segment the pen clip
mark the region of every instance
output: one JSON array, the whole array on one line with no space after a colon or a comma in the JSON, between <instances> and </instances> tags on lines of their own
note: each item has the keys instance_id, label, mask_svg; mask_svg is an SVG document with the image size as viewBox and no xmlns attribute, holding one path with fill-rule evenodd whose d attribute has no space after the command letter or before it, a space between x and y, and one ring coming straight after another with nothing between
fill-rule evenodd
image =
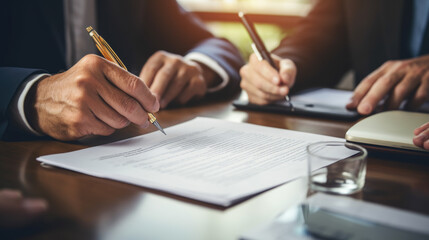
<instances>
[{"instance_id":1,"label":"pen clip","mask_svg":"<svg viewBox=\"0 0 429 240\"><path fill-rule=\"evenodd\" d=\"M114 63L115 63L124 69L127 70L126 66L123 63L116 54L107 42L90 26L86 28L86 29L91 37L92 37L98 49L106 59Z\"/></svg>"},{"instance_id":2,"label":"pen clip","mask_svg":"<svg viewBox=\"0 0 429 240\"><path fill-rule=\"evenodd\" d=\"M252 42L251 46L254 52L257 57L258 60L260 61L264 60L263 59L254 42L253 44Z\"/></svg>"}]
</instances>

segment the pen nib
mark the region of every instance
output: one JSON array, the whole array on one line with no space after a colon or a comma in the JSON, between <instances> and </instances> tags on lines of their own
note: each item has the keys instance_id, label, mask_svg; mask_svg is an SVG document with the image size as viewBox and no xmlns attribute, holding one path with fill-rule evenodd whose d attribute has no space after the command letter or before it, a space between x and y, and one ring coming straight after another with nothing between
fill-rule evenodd
<instances>
[{"instance_id":1,"label":"pen nib","mask_svg":"<svg viewBox=\"0 0 429 240\"><path fill-rule=\"evenodd\" d=\"M163 129L157 121L154 121L153 123L165 136L166 134Z\"/></svg>"},{"instance_id":2,"label":"pen nib","mask_svg":"<svg viewBox=\"0 0 429 240\"><path fill-rule=\"evenodd\" d=\"M288 103L290 108L292 112L295 110L293 105L291 101L289 96L287 94L285 97L286 102Z\"/></svg>"}]
</instances>

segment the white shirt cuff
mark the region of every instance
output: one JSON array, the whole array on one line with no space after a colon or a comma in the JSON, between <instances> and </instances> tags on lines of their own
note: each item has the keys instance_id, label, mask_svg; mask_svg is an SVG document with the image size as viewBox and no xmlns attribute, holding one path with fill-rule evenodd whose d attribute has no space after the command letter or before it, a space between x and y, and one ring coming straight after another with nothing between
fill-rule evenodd
<instances>
[{"instance_id":1,"label":"white shirt cuff","mask_svg":"<svg viewBox=\"0 0 429 240\"><path fill-rule=\"evenodd\" d=\"M201 63L205 65L219 75L222 81L220 84L214 87L208 88L207 93L212 93L220 90L226 87L229 81L229 77L226 71L214 60L208 56L204 54L197 52L191 52L185 56L185 59L195 61Z\"/></svg>"},{"instance_id":2,"label":"white shirt cuff","mask_svg":"<svg viewBox=\"0 0 429 240\"><path fill-rule=\"evenodd\" d=\"M29 76L25 82L23 82L23 83L16 93L12 104L13 108L11 109L15 118L15 120L20 127L24 130L37 136L41 136L44 135L39 133L31 127L26 117L25 112L24 106L25 100L29 91L34 84L38 81L46 77L51 76L48 74L35 74L30 76Z\"/></svg>"}]
</instances>

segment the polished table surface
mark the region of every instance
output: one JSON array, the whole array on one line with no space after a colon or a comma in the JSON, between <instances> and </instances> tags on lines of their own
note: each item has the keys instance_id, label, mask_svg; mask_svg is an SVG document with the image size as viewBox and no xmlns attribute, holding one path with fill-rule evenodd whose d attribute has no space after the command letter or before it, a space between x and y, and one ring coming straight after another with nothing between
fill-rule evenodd
<instances>
[{"instance_id":1,"label":"polished table surface","mask_svg":"<svg viewBox=\"0 0 429 240\"><path fill-rule=\"evenodd\" d=\"M49 204L48 212L31 225L21 229L5 232L11 236L26 239L185 239L236 239L244 232L271 220L284 210L305 199L307 195L306 178L298 179L245 200L227 208L223 208L141 187L86 175L62 169L42 167L35 159L42 155L71 151L114 141L155 131L155 127L151 126L147 129L141 129L133 124L108 137L95 137L76 142L63 142L50 140L21 142L0 142L0 188L11 188L20 189L25 196L45 198ZM352 197L429 215L429 159L416 158L406 155L391 154L379 152L370 152L367 165L366 183L364 189ZM255 124L272 127L333 136L343 138L347 129L355 123L349 122L292 116L277 114L234 110L229 101L223 102L208 102L189 107L164 110L156 114L160 124L165 128L201 116Z\"/></svg>"}]
</instances>

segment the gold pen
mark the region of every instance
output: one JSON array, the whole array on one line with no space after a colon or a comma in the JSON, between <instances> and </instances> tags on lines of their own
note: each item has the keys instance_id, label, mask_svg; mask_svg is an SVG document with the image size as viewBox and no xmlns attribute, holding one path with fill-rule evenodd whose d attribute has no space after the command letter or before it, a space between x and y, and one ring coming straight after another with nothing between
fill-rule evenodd
<instances>
[{"instance_id":1,"label":"gold pen","mask_svg":"<svg viewBox=\"0 0 429 240\"><path fill-rule=\"evenodd\" d=\"M87 31L94 41L98 49L104 57L108 60L113 62L117 64L124 69L127 70L126 66L123 63L116 54L113 50L103 38L90 26L86 28ZM162 133L166 135L166 134L163 129L160 125L155 117L152 113L148 113L148 118L150 122L151 123L155 125Z\"/></svg>"}]
</instances>

